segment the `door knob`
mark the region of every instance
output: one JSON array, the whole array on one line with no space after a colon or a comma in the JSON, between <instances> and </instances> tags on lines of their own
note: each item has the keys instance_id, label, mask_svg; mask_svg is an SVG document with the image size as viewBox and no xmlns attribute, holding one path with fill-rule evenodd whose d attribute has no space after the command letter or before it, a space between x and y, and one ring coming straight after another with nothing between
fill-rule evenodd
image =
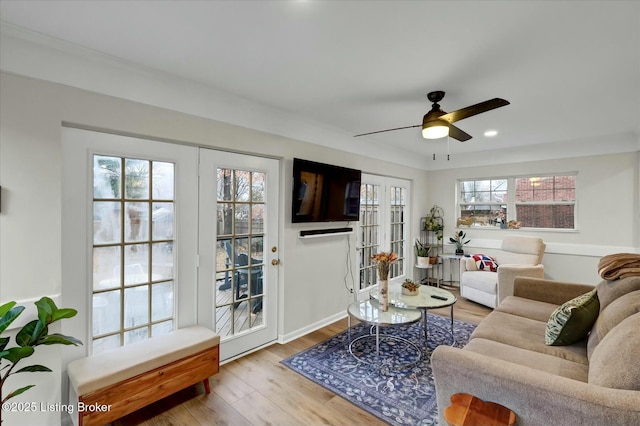
<instances>
[{"instance_id":1,"label":"door knob","mask_svg":"<svg viewBox=\"0 0 640 426\"><path fill-rule=\"evenodd\" d=\"M271 262L271 264L275 266L279 264L279 259L273 259Z\"/></svg>"}]
</instances>

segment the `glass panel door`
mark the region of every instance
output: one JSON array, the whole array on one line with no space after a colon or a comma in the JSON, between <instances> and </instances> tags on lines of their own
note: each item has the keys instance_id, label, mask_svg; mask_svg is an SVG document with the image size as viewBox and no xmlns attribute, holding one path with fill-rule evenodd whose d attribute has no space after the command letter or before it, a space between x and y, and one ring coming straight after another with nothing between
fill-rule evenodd
<instances>
[{"instance_id":1,"label":"glass panel door","mask_svg":"<svg viewBox=\"0 0 640 426\"><path fill-rule=\"evenodd\" d=\"M93 317L92 332L92 354L170 332L174 329L175 308L174 303L174 235L175 231L174 214L174 163L151 160L99 155L93 156L93 185L92 306Z\"/></svg>"},{"instance_id":2,"label":"glass panel door","mask_svg":"<svg viewBox=\"0 0 640 426\"><path fill-rule=\"evenodd\" d=\"M277 336L277 305L278 239L277 222L279 165L277 160L202 149L200 156L200 261L199 278L200 286L211 298L208 310L212 327L221 337L221 360L231 358L275 340Z\"/></svg>"},{"instance_id":3,"label":"glass panel door","mask_svg":"<svg viewBox=\"0 0 640 426\"><path fill-rule=\"evenodd\" d=\"M216 331L222 339L263 324L263 316L264 246L265 172L219 168L215 171L217 175L217 234L215 260L216 295L215 302Z\"/></svg>"}]
</instances>

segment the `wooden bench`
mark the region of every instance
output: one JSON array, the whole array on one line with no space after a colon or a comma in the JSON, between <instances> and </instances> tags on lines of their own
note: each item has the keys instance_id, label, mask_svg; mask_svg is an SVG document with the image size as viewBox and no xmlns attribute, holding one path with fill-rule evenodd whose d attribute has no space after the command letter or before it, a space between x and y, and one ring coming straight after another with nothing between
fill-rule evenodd
<instances>
[{"instance_id":1,"label":"wooden bench","mask_svg":"<svg viewBox=\"0 0 640 426\"><path fill-rule=\"evenodd\" d=\"M78 415L76 419L73 415L74 424L84 426L109 423L149 404L203 380L206 393L210 392L209 382L208 378L219 371L219 336L210 329L199 326L191 326L170 333L70 362L67 368L70 382L69 391L69 404L75 404Z\"/></svg>"}]
</instances>

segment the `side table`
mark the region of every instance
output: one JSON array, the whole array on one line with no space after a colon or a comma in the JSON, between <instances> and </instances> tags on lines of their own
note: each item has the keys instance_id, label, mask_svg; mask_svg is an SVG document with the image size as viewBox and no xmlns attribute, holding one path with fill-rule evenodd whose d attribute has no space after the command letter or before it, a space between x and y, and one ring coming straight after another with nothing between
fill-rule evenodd
<instances>
[{"instance_id":1,"label":"side table","mask_svg":"<svg viewBox=\"0 0 640 426\"><path fill-rule=\"evenodd\" d=\"M515 424L516 418L515 413L502 405L492 402L483 401L471 395L462 393L451 395L450 401L453 404L445 409L444 414L445 420L452 426L474 426L478 425L489 426L511 426Z\"/></svg>"},{"instance_id":2,"label":"side table","mask_svg":"<svg viewBox=\"0 0 640 426\"><path fill-rule=\"evenodd\" d=\"M443 269L443 282L449 283L451 285L456 282L453 278L453 270L454 260L459 272L460 266L460 262L464 257L464 255L448 254L444 254L439 256L444 260L448 260L449 266L449 280L444 280L444 266Z\"/></svg>"}]
</instances>

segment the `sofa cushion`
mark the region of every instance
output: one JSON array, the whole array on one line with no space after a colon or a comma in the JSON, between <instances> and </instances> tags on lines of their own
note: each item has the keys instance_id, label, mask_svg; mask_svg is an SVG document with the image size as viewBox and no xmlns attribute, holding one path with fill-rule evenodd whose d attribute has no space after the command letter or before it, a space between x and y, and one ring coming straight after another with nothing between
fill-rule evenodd
<instances>
[{"instance_id":1,"label":"sofa cushion","mask_svg":"<svg viewBox=\"0 0 640 426\"><path fill-rule=\"evenodd\" d=\"M640 328L640 313L636 313L623 321L608 333L594 350L590 362L588 382L595 385L612 388L640 391L640 357L640 336L638 332Z\"/></svg>"},{"instance_id":2,"label":"sofa cushion","mask_svg":"<svg viewBox=\"0 0 640 426\"><path fill-rule=\"evenodd\" d=\"M601 311L592 329L588 340L587 353L590 360L595 348L610 331L625 319L640 311L640 290L636 290L620 297L611 302L605 309Z\"/></svg>"},{"instance_id":3,"label":"sofa cushion","mask_svg":"<svg viewBox=\"0 0 640 426\"><path fill-rule=\"evenodd\" d=\"M513 264L534 265L538 264L538 256L534 254L526 254L507 252L501 252L494 257L499 265L508 264Z\"/></svg>"},{"instance_id":4,"label":"sofa cushion","mask_svg":"<svg viewBox=\"0 0 640 426\"><path fill-rule=\"evenodd\" d=\"M586 338L597 318L599 313L599 303L596 291L595 289L568 301L556 309L550 317L547 323L545 334L545 343L548 345L568 345Z\"/></svg>"},{"instance_id":5,"label":"sofa cushion","mask_svg":"<svg viewBox=\"0 0 640 426\"><path fill-rule=\"evenodd\" d=\"M195 325L176 330L167 334L158 336L79 359L70 362L67 369L70 382L77 395L85 395L92 392L149 371L220 344L220 336L208 328Z\"/></svg>"},{"instance_id":6,"label":"sofa cushion","mask_svg":"<svg viewBox=\"0 0 640 426\"><path fill-rule=\"evenodd\" d=\"M484 271L468 271L464 273L465 280L464 281L464 286L476 289L485 292L493 294L497 293L496 292L497 280L497 273L490 272Z\"/></svg>"},{"instance_id":7,"label":"sofa cushion","mask_svg":"<svg viewBox=\"0 0 640 426\"><path fill-rule=\"evenodd\" d=\"M535 255L536 259L533 264L539 263L537 257L539 254L544 252L545 246L543 240L537 237L522 236L516 235L509 235L504 237L500 248L504 251L517 253L521 253Z\"/></svg>"},{"instance_id":8,"label":"sofa cushion","mask_svg":"<svg viewBox=\"0 0 640 426\"><path fill-rule=\"evenodd\" d=\"M516 296L507 296L496 308L497 311L508 313L514 315L522 316L526 318L533 319L537 321L546 322L558 306L557 304L548 303Z\"/></svg>"},{"instance_id":9,"label":"sofa cushion","mask_svg":"<svg viewBox=\"0 0 640 426\"><path fill-rule=\"evenodd\" d=\"M571 361L554 356L520 348L489 340L480 338L473 338L463 349L468 350L498 359L516 364L525 366L550 373L559 376L581 381L586 383L588 379L589 369L588 365L581 363Z\"/></svg>"},{"instance_id":10,"label":"sofa cushion","mask_svg":"<svg viewBox=\"0 0 640 426\"><path fill-rule=\"evenodd\" d=\"M623 295L636 290L640 290L640 277L630 277L613 281L601 281L596 287L600 304L600 311L604 310L612 301Z\"/></svg>"},{"instance_id":11,"label":"sofa cushion","mask_svg":"<svg viewBox=\"0 0 640 426\"><path fill-rule=\"evenodd\" d=\"M546 346L544 337L546 328L546 321L538 321L520 316L497 311L493 311L481 321L472 334L471 338L482 338L499 342L516 347L554 356L571 361L589 365L586 353L586 342L582 341L569 346Z\"/></svg>"}]
</instances>

